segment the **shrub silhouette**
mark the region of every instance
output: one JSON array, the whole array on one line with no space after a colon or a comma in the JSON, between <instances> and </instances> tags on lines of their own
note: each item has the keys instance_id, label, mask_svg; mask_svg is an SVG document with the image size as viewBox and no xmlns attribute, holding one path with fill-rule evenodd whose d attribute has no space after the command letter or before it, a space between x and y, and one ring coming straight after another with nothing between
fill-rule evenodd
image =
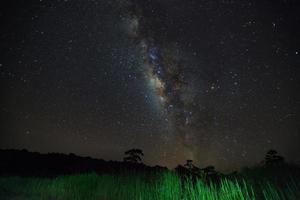
<instances>
[{"instance_id":1,"label":"shrub silhouette","mask_svg":"<svg viewBox=\"0 0 300 200\"><path fill-rule=\"evenodd\" d=\"M210 165L211 166L208 166L204 168L201 169L206 176L216 175L217 174L217 170L216 172L215 167Z\"/></svg>"},{"instance_id":2,"label":"shrub silhouette","mask_svg":"<svg viewBox=\"0 0 300 200\"><path fill-rule=\"evenodd\" d=\"M142 159L141 156L144 156L143 151L140 149L131 149L125 152L126 157L123 158L124 162L138 163L142 163Z\"/></svg>"}]
</instances>

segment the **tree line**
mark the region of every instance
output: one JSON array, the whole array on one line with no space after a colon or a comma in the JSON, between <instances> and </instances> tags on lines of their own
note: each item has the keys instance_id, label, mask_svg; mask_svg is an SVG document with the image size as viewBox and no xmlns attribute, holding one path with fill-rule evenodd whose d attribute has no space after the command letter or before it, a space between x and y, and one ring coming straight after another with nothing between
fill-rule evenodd
<instances>
[{"instance_id":1,"label":"tree line","mask_svg":"<svg viewBox=\"0 0 300 200\"><path fill-rule=\"evenodd\" d=\"M188 172L202 176L207 177L212 177L217 176L220 174L216 170L214 166L210 165L206 167L202 168L198 167L193 164L193 160L188 159L185 164L181 165L178 165L175 169L175 171L182 172ZM279 155L277 151L273 149L271 149L267 151L263 161L261 162L264 166L269 167L280 166L285 164L285 160L283 156ZM125 151L125 156L123 159L124 162L139 164L143 163L141 158L145 155L141 149L134 148L129 150Z\"/></svg>"}]
</instances>

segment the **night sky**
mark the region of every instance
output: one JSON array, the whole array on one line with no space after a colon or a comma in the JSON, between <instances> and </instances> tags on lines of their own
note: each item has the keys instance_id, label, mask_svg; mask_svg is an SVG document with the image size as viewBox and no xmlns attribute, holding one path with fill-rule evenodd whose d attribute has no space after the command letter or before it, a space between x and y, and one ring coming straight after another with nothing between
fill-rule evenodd
<instances>
[{"instance_id":1,"label":"night sky","mask_svg":"<svg viewBox=\"0 0 300 200\"><path fill-rule=\"evenodd\" d=\"M146 164L172 167L184 163L186 159L193 159L197 166L215 165L218 170L228 170L254 165L262 160L267 150L275 149L288 160L300 163L300 120L299 116L300 102L300 2L277 0L270 1L226 0L146 0L42 1L24 1L1 2L0 60L1 92L0 112L1 119L0 148L27 149L31 151L72 153L110 160L122 160L123 152L131 148L140 148L144 150Z\"/></svg>"}]
</instances>

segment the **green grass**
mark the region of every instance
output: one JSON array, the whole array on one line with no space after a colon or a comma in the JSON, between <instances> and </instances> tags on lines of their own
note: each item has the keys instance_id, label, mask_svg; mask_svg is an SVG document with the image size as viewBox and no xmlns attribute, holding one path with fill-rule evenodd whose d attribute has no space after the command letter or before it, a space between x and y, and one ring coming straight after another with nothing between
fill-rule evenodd
<instances>
[{"instance_id":1,"label":"green grass","mask_svg":"<svg viewBox=\"0 0 300 200\"><path fill-rule=\"evenodd\" d=\"M203 200L253 200L258 199L275 200L279 199L290 200L295 200L300 199L300 183L292 180L284 186L277 186L273 183L267 180L256 182L250 181L240 178L222 179L219 184L205 182L200 179L193 181L189 178L182 180L173 172L149 175L142 174L112 175L98 175L94 173L77 175L61 176L54 179L38 178L30 178L6 177L0 178L0 199L13 199L32 200L36 199L43 200Z\"/></svg>"}]
</instances>

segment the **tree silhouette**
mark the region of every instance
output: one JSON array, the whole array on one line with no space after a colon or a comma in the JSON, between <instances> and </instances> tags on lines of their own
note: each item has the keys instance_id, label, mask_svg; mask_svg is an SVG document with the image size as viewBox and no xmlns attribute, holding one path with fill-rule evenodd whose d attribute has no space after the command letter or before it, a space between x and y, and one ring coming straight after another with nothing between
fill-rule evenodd
<instances>
[{"instance_id":1,"label":"tree silhouette","mask_svg":"<svg viewBox=\"0 0 300 200\"><path fill-rule=\"evenodd\" d=\"M265 164L268 165L274 165L283 164L284 162L284 158L281 156L277 154L279 153L275 150L272 149L270 150L266 153L265 160Z\"/></svg>"},{"instance_id":2,"label":"tree silhouette","mask_svg":"<svg viewBox=\"0 0 300 200\"><path fill-rule=\"evenodd\" d=\"M184 168L185 166L188 170L192 170L194 166L193 164L193 160L186 160L186 164L184 164Z\"/></svg>"},{"instance_id":3,"label":"tree silhouette","mask_svg":"<svg viewBox=\"0 0 300 200\"><path fill-rule=\"evenodd\" d=\"M124 162L138 163L142 163L141 155L142 156L144 156L143 151L140 149L131 149L125 152L126 157L123 158Z\"/></svg>"},{"instance_id":4,"label":"tree silhouette","mask_svg":"<svg viewBox=\"0 0 300 200\"><path fill-rule=\"evenodd\" d=\"M196 167L193 163L193 160L186 160L186 163L184 164L184 168L188 170L189 172L195 174L199 174L200 172L200 168Z\"/></svg>"}]
</instances>

